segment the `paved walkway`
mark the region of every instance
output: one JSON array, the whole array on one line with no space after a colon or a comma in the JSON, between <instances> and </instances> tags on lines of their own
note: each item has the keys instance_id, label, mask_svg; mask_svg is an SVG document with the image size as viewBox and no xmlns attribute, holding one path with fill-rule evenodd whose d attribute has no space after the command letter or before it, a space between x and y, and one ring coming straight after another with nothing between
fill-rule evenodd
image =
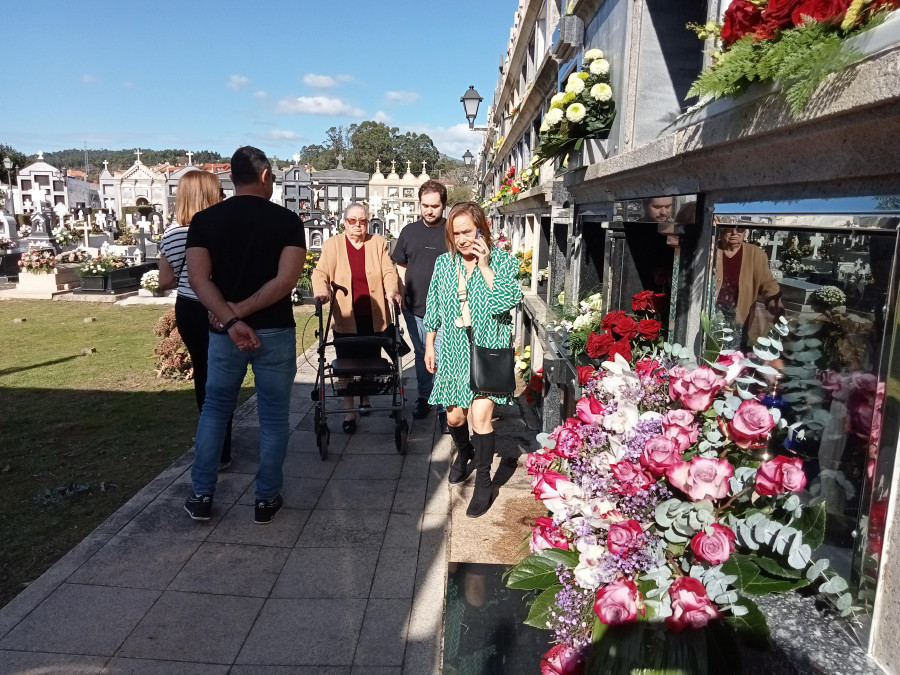
<instances>
[{"instance_id":1,"label":"paved walkway","mask_svg":"<svg viewBox=\"0 0 900 675\"><path fill-rule=\"evenodd\" d=\"M340 432L338 415L332 421L330 456L324 463L317 453L313 431L310 392L315 370L302 356L291 403L292 430L285 467L285 507L270 525L253 524L253 479L257 463L258 429L254 397L237 412L234 433L234 464L220 476L210 523L191 522L181 506L189 489L192 452L179 459L0 612L0 673L127 673L387 675L439 673L451 513L464 510L472 486L450 489L447 483L451 440L437 432L434 415L413 424L407 457L398 456L388 413L371 413L352 437ZM521 467L488 516L468 523L485 525L476 539L466 534L454 560L475 559L501 561L517 554L531 516L522 512L534 509ZM509 451L517 454L526 448L531 434L502 433ZM525 429L517 408L507 408L501 427ZM415 401L415 391L407 389L407 400ZM416 383L410 367L405 381Z\"/></svg>"}]
</instances>

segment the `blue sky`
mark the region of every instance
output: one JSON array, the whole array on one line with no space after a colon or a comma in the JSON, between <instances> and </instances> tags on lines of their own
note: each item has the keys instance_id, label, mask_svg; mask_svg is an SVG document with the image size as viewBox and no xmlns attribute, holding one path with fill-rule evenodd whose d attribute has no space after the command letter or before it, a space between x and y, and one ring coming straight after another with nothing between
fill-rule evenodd
<instances>
[{"instance_id":1,"label":"blue sky","mask_svg":"<svg viewBox=\"0 0 900 675\"><path fill-rule=\"evenodd\" d=\"M453 0L449 2L312 2L297 0L143 2L95 0L76 2L49 0L38 9L25 3L11 3L2 10L3 29L3 90L14 93L0 102L0 141L28 154L77 147L121 149L133 147L207 149L230 155L237 146L250 143L284 159L307 143L322 143L327 128L375 118L406 130L428 133L442 152L458 157L468 148L476 152L480 138L468 129L459 98L471 83L484 97L477 122L483 125L518 4L515 0Z\"/></svg>"}]
</instances>

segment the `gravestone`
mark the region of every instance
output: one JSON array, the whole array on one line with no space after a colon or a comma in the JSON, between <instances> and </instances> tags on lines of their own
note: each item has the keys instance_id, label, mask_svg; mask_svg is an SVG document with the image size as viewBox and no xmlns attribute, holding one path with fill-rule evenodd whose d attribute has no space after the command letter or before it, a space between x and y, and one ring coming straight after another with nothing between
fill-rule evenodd
<instances>
[{"instance_id":1,"label":"gravestone","mask_svg":"<svg viewBox=\"0 0 900 675\"><path fill-rule=\"evenodd\" d=\"M792 278L785 278L780 281L783 303L786 309L796 312L800 312L809 309L809 298L821 285L798 279Z\"/></svg>"},{"instance_id":2,"label":"gravestone","mask_svg":"<svg viewBox=\"0 0 900 675\"><path fill-rule=\"evenodd\" d=\"M819 249L824 242L824 238L821 234L817 233L810 237L810 243L813 247L813 251L811 257L813 259L818 259L818 253Z\"/></svg>"}]
</instances>

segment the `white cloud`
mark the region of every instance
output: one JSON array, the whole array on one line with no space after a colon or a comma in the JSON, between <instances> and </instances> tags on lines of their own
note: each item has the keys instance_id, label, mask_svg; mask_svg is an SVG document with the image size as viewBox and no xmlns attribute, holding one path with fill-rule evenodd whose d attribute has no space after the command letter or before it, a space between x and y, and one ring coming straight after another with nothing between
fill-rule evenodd
<instances>
[{"instance_id":1,"label":"white cloud","mask_svg":"<svg viewBox=\"0 0 900 675\"><path fill-rule=\"evenodd\" d=\"M306 114L330 116L365 117L365 111L351 105L336 97L324 96L316 96L312 97L299 97L280 100L277 105L277 111L281 113L296 114Z\"/></svg>"},{"instance_id":2,"label":"white cloud","mask_svg":"<svg viewBox=\"0 0 900 675\"><path fill-rule=\"evenodd\" d=\"M81 76L81 80L82 84L90 85L98 82L98 78L94 75L86 73Z\"/></svg>"},{"instance_id":3,"label":"white cloud","mask_svg":"<svg viewBox=\"0 0 900 675\"><path fill-rule=\"evenodd\" d=\"M474 155L478 150L482 142L482 135L469 129L467 123L461 123L450 127L438 127L426 124L410 125L408 130L426 134L430 137L440 152L451 157L460 158L468 148Z\"/></svg>"},{"instance_id":4,"label":"white cloud","mask_svg":"<svg viewBox=\"0 0 900 675\"><path fill-rule=\"evenodd\" d=\"M385 124L389 123L393 121L390 115L389 115L383 111L379 110L375 114L373 118L375 122L385 123Z\"/></svg>"},{"instance_id":5,"label":"white cloud","mask_svg":"<svg viewBox=\"0 0 900 675\"><path fill-rule=\"evenodd\" d=\"M241 75L233 74L229 78L226 84L230 88L234 90L241 90L245 88L250 82L249 78Z\"/></svg>"},{"instance_id":6,"label":"white cloud","mask_svg":"<svg viewBox=\"0 0 900 675\"><path fill-rule=\"evenodd\" d=\"M263 90L260 90L253 93L252 96L257 99L261 100L265 100L269 96L267 92Z\"/></svg>"},{"instance_id":7,"label":"white cloud","mask_svg":"<svg viewBox=\"0 0 900 675\"><path fill-rule=\"evenodd\" d=\"M332 76L314 74L310 73L303 76L303 82L308 86L319 89L327 89L337 87L337 81Z\"/></svg>"},{"instance_id":8,"label":"white cloud","mask_svg":"<svg viewBox=\"0 0 900 675\"><path fill-rule=\"evenodd\" d=\"M389 91L385 93L385 98L388 102L402 104L406 105L414 103L419 100L420 96L417 92L409 91Z\"/></svg>"},{"instance_id":9,"label":"white cloud","mask_svg":"<svg viewBox=\"0 0 900 675\"><path fill-rule=\"evenodd\" d=\"M351 75L347 74L338 74L336 77L337 80L341 82L352 82L356 79Z\"/></svg>"},{"instance_id":10,"label":"white cloud","mask_svg":"<svg viewBox=\"0 0 900 675\"><path fill-rule=\"evenodd\" d=\"M293 131L280 129L272 129L266 135L266 137L272 140L297 140L303 138L303 136Z\"/></svg>"}]
</instances>

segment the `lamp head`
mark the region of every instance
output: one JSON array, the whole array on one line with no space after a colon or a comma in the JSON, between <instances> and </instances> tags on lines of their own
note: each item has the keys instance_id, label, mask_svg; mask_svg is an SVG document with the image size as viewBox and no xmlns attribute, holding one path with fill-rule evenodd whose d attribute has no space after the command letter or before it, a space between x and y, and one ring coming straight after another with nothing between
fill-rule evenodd
<instances>
[{"instance_id":1,"label":"lamp head","mask_svg":"<svg viewBox=\"0 0 900 675\"><path fill-rule=\"evenodd\" d=\"M478 108L483 99L471 84L469 88L465 93L460 100L464 104L465 115L469 123L470 128L474 126L474 122L477 116Z\"/></svg>"},{"instance_id":2,"label":"lamp head","mask_svg":"<svg viewBox=\"0 0 900 675\"><path fill-rule=\"evenodd\" d=\"M474 157L468 148L462 157L462 158L466 166L470 166L472 164Z\"/></svg>"}]
</instances>

